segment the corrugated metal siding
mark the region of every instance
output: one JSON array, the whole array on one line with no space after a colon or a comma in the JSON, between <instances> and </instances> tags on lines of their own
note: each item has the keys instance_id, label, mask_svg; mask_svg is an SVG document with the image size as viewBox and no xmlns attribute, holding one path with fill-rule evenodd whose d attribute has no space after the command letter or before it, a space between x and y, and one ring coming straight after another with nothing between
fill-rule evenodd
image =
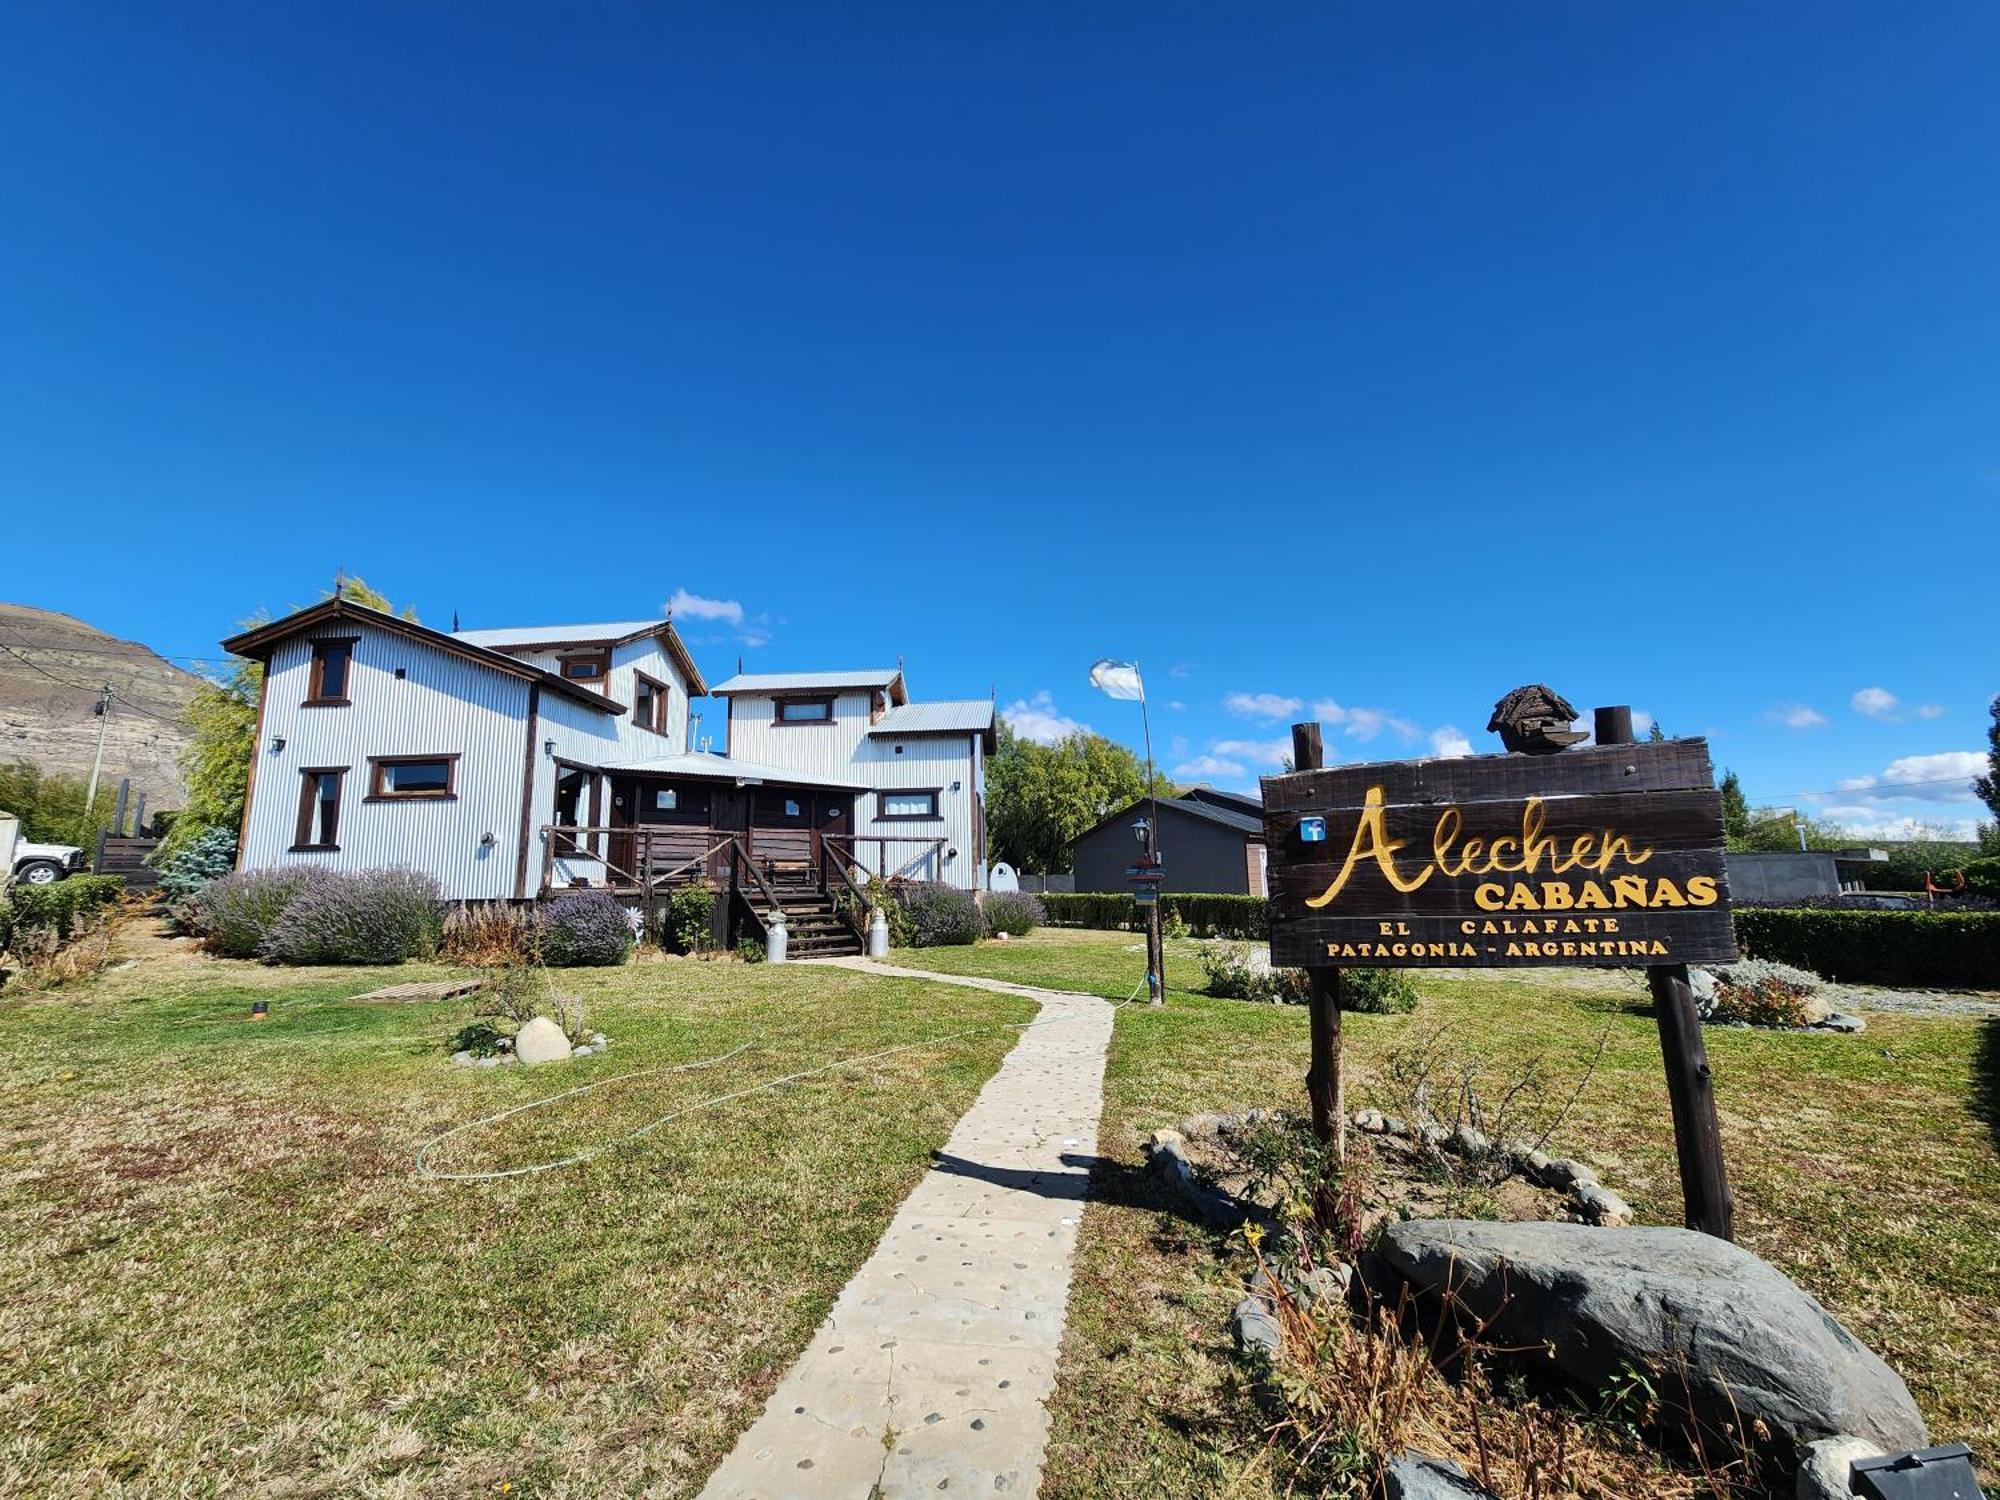
<instances>
[{"instance_id":1,"label":"corrugated metal siding","mask_svg":"<svg viewBox=\"0 0 2000 1500\"><path fill-rule=\"evenodd\" d=\"M943 838L955 854L911 871L912 877L943 880L966 890L984 887L975 838L976 801L983 788L983 771L973 735L895 737L870 734L871 693L855 692L837 696L832 726L774 726L775 699L767 696L740 696L734 699L728 741L731 756L858 782L872 789L940 787L938 822L877 821L878 799L872 790L857 796L856 831L859 835L911 839ZM872 870L880 846L863 844L859 850ZM901 848L904 859L919 852L917 843L886 846L891 851Z\"/></svg>"},{"instance_id":2,"label":"corrugated metal siding","mask_svg":"<svg viewBox=\"0 0 2000 1500\"><path fill-rule=\"evenodd\" d=\"M270 662L263 732L243 859L245 868L294 865L347 870L402 865L434 874L452 899L502 898L514 894L529 685L397 634L345 622L322 632L329 637L359 634L350 670L349 707L305 708L313 643L304 635L280 645ZM369 802L369 756L458 754L455 799L435 802ZM348 766L342 790L337 852L292 853L304 768ZM270 749L274 736L285 740L282 752ZM491 848L480 843L487 832L495 837Z\"/></svg>"}]
</instances>

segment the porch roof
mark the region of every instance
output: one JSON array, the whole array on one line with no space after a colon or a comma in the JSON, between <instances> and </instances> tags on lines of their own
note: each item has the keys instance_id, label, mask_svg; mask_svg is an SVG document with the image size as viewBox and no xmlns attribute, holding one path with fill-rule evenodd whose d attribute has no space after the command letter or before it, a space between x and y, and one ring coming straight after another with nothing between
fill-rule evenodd
<instances>
[{"instance_id":1,"label":"porch roof","mask_svg":"<svg viewBox=\"0 0 2000 1500\"><path fill-rule=\"evenodd\" d=\"M708 753L689 752L680 754L604 763L598 769L615 774L651 775L702 779L740 784L763 784L859 791L867 789L863 783Z\"/></svg>"}]
</instances>

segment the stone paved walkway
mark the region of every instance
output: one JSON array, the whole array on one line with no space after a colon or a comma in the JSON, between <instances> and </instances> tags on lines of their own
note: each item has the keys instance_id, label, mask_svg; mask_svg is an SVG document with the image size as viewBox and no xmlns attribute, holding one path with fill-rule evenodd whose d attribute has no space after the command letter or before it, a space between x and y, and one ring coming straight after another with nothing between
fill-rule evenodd
<instances>
[{"instance_id":1,"label":"stone paved walkway","mask_svg":"<svg viewBox=\"0 0 2000 1500\"><path fill-rule=\"evenodd\" d=\"M905 1200L875 1251L842 1292L823 1326L702 1492L704 1500L897 1500L901 1497L1034 1495L1038 1489L1077 1232L1097 1138L1103 1068L1115 1007L1100 999L976 978L927 974L851 958L840 966L1018 994L1040 1002L1042 1010L955 1128L933 1168Z\"/></svg>"}]
</instances>

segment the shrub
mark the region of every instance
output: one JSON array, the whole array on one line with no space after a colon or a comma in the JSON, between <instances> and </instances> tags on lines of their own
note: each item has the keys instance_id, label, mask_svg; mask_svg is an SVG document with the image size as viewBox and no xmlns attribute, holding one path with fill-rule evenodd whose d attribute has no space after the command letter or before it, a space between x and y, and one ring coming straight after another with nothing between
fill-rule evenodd
<instances>
[{"instance_id":1,"label":"shrub","mask_svg":"<svg viewBox=\"0 0 2000 1500\"><path fill-rule=\"evenodd\" d=\"M282 867L235 872L206 886L185 909L189 929L204 938L210 950L233 958L257 958L274 923L309 884L327 877L323 873L295 867Z\"/></svg>"},{"instance_id":2,"label":"shrub","mask_svg":"<svg viewBox=\"0 0 2000 1500\"><path fill-rule=\"evenodd\" d=\"M735 954L739 961L755 964L766 962L767 954L764 944L753 937L743 937L737 944Z\"/></svg>"},{"instance_id":3,"label":"shrub","mask_svg":"<svg viewBox=\"0 0 2000 1500\"><path fill-rule=\"evenodd\" d=\"M395 964L436 953L442 930L440 888L434 877L404 868L322 874L304 886L272 924L259 953L269 961L286 964Z\"/></svg>"},{"instance_id":4,"label":"shrub","mask_svg":"<svg viewBox=\"0 0 2000 1500\"><path fill-rule=\"evenodd\" d=\"M156 851L157 889L162 900L172 909L182 905L204 888L232 872L237 852L237 841L233 832L220 828L211 828L202 831L172 852Z\"/></svg>"},{"instance_id":5,"label":"shrub","mask_svg":"<svg viewBox=\"0 0 2000 1500\"><path fill-rule=\"evenodd\" d=\"M1392 968L1348 968L1343 971L1342 1008L1348 1011L1373 1014L1397 1014L1414 1011L1419 997L1415 983L1407 970Z\"/></svg>"},{"instance_id":6,"label":"shrub","mask_svg":"<svg viewBox=\"0 0 2000 1500\"><path fill-rule=\"evenodd\" d=\"M1024 936L1047 920L1042 903L1032 894L1023 892L997 892L986 895L982 910L986 928L990 933L1004 933L1013 937Z\"/></svg>"},{"instance_id":7,"label":"shrub","mask_svg":"<svg viewBox=\"0 0 2000 1500\"><path fill-rule=\"evenodd\" d=\"M706 949L711 943L715 896L706 886L698 883L683 886L670 894L660 918L660 936L662 946L679 953L692 953Z\"/></svg>"},{"instance_id":8,"label":"shrub","mask_svg":"<svg viewBox=\"0 0 2000 1500\"><path fill-rule=\"evenodd\" d=\"M2000 987L2000 913L1976 912L1753 909L1734 912L1737 941L1746 954L1809 968L1838 982L1890 985Z\"/></svg>"},{"instance_id":9,"label":"shrub","mask_svg":"<svg viewBox=\"0 0 2000 1500\"><path fill-rule=\"evenodd\" d=\"M1742 983L1725 983L1719 980L1715 997L1708 1009L1709 1018L1720 1022L1793 1029L1809 1025L1815 1018L1808 1008L1809 990L1804 986L1773 974Z\"/></svg>"},{"instance_id":10,"label":"shrub","mask_svg":"<svg viewBox=\"0 0 2000 1500\"><path fill-rule=\"evenodd\" d=\"M980 909L971 893L943 884L926 883L904 886L897 893L909 922L909 947L964 945L974 944L982 933Z\"/></svg>"},{"instance_id":11,"label":"shrub","mask_svg":"<svg viewBox=\"0 0 2000 1500\"><path fill-rule=\"evenodd\" d=\"M1780 962L1754 958L1742 958L1732 963L1706 966L1721 987L1749 988L1765 981L1774 980L1795 988L1802 995L1814 995L1825 985L1825 980L1817 973Z\"/></svg>"},{"instance_id":12,"label":"shrub","mask_svg":"<svg viewBox=\"0 0 2000 1500\"><path fill-rule=\"evenodd\" d=\"M45 886L16 885L11 892L12 930L16 939L29 930L50 932L59 943L94 915L121 900L125 884L119 876L76 876Z\"/></svg>"},{"instance_id":13,"label":"shrub","mask_svg":"<svg viewBox=\"0 0 2000 1500\"><path fill-rule=\"evenodd\" d=\"M1989 857L1968 862L1963 869L1967 891L1989 899L2000 900L2000 857Z\"/></svg>"},{"instance_id":14,"label":"shrub","mask_svg":"<svg viewBox=\"0 0 2000 1500\"><path fill-rule=\"evenodd\" d=\"M553 967L612 966L624 964L634 944L633 926L624 908L604 891L572 891L553 898L541 908L538 921L542 960Z\"/></svg>"},{"instance_id":15,"label":"shrub","mask_svg":"<svg viewBox=\"0 0 2000 1500\"><path fill-rule=\"evenodd\" d=\"M1208 937L1263 941L1269 936L1269 904L1265 898L1250 895L1203 893L1167 893L1160 897L1163 928L1179 927L1188 932ZM1130 894L1106 892L1046 893L1041 896L1050 924L1116 930L1135 928L1144 924L1141 909Z\"/></svg>"},{"instance_id":16,"label":"shrub","mask_svg":"<svg viewBox=\"0 0 2000 1500\"><path fill-rule=\"evenodd\" d=\"M534 908L493 902L452 906L445 916L439 948L441 958L450 963L481 967L528 964L537 961L539 940Z\"/></svg>"}]
</instances>

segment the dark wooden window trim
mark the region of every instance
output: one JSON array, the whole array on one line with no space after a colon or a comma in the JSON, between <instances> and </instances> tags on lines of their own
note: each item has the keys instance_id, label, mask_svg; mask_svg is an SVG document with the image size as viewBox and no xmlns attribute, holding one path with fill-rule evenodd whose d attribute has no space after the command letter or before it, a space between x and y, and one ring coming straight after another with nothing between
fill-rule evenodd
<instances>
[{"instance_id":1,"label":"dark wooden window trim","mask_svg":"<svg viewBox=\"0 0 2000 1500\"><path fill-rule=\"evenodd\" d=\"M667 735L670 718L671 690L669 684L634 669L633 707L633 722L656 734ZM652 688L654 696L654 719L650 721L639 716L638 709L641 685Z\"/></svg>"},{"instance_id":2,"label":"dark wooden window trim","mask_svg":"<svg viewBox=\"0 0 2000 1500\"><path fill-rule=\"evenodd\" d=\"M558 659L558 676L568 682L598 685L608 691L608 681L611 669L611 653L606 651L562 655ZM572 674L571 666L588 665L596 669L583 675Z\"/></svg>"},{"instance_id":3,"label":"dark wooden window trim","mask_svg":"<svg viewBox=\"0 0 2000 1500\"><path fill-rule=\"evenodd\" d=\"M788 695L774 698L773 717L774 727L800 727L826 725L834 722L837 695ZM803 719L789 719L785 717L786 706L809 705L821 705L825 711L823 716Z\"/></svg>"},{"instance_id":4,"label":"dark wooden window trim","mask_svg":"<svg viewBox=\"0 0 2000 1500\"><path fill-rule=\"evenodd\" d=\"M289 852L339 852L340 803L344 793L345 776L350 768L346 766L301 767L301 788L294 842ZM318 805L319 777L331 775L337 778L333 800L333 822L332 837L323 842L315 841Z\"/></svg>"},{"instance_id":5,"label":"dark wooden window trim","mask_svg":"<svg viewBox=\"0 0 2000 1500\"><path fill-rule=\"evenodd\" d=\"M362 799L366 802L431 802L456 800L456 784L459 753L448 753L369 757L368 794ZM387 769L395 765L425 763L443 761L447 769L447 785L443 791L397 792L387 789Z\"/></svg>"},{"instance_id":6,"label":"dark wooden window trim","mask_svg":"<svg viewBox=\"0 0 2000 1500\"><path fill-rule=\"evenodd\" d=\"M310 640L311 658L308 693L301 707L351 707L352 677L355 668L354 649L359 643L360 636L314 638ZM345 649L346 661L342 694L328 697L324 691L325 647L339 646Z\"/></svg>"},{"instance_id":7,"label":"dark wooden window trim","mask_svg":"<svg viewBox=\"0 0 2000 1500\"><path fill-rule=\"evenodd\" d=\"M930 822L943 821L941 806L942 787L928 788L911 787L876 790L877 803L876 822ZM890 798L926 796L930 799L931 810L927 813L891 813L884 811Z\"/></svg>"}]
</instances>

